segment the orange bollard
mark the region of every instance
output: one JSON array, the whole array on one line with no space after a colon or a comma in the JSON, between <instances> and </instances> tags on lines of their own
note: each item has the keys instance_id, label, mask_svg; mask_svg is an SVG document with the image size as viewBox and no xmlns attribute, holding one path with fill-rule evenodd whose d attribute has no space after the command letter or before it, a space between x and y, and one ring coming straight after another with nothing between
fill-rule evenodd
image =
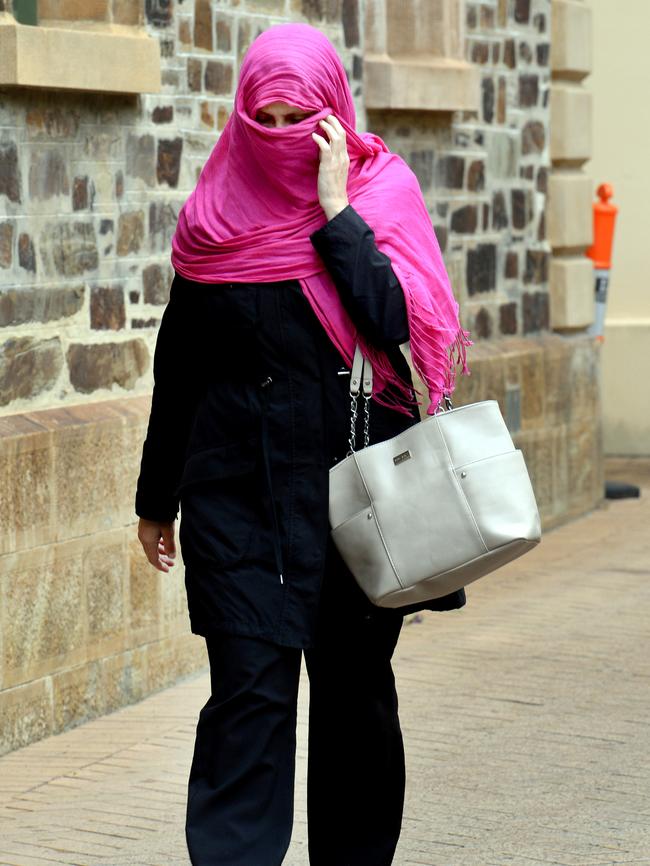
<instances>
[{"instance_id":1,"label":"orange bollard","mask_svg":"<svg viewBox=\"0 0 650 866\"><path fill-rule=\"evenodd\" d=\"M604 327L607 297L611 266L611 261L616 217L618 212L618 207L610 203L609 199L613 196L613 187L607 183L603 183L596 189L600 200L593 204L594 244L587 250L586 255L593 260L595 280L595 314L594 321L588 332L596 337L601 342L604 338Z\"/></svg>"}]
</instances>

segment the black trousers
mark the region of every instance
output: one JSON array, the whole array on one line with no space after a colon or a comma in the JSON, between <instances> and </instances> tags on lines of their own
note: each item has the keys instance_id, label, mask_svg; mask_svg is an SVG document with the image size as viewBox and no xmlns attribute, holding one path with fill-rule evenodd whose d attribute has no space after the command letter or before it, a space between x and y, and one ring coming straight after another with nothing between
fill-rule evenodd
<instances>
[{"instance_id":1,"label":"black trousers","mask_svg":"<svg viewBox=\"0 0 650 866\"><path fill-rule=\"evenodd\" d=\"M402 625L402 615L358 604L330 606L324 593L317 645L304 651L310 686L308 780L307 795L310 866L388 866L392 863L401 828L405 781L404 755L391 657ZM258 639L221 634L207 639L212 694L200 713L188 788L186 838L192 866L280 866L289 846L293 821L297 697L302 650L280 646Z\"/></svg>"}]
</instances>

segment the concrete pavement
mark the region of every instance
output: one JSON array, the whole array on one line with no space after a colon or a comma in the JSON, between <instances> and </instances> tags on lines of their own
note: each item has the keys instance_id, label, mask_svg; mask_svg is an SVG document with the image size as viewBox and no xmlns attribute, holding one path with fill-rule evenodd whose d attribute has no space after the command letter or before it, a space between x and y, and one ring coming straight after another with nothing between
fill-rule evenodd
<instances>
[{"instance_id":1,"label":"concrete pavement","mask_svg":"<svg viewBox=\"0 0 650 866\"><path fill-rule=\"evenodd\" d=\"M403 832L395 866L458 866L650 864L650 465L642 461L608 466L608 475L644 484L643 498L610 503L588 516L546 534L537 550L468 588L468 606L460 611L427 615L404 629L395 661L408 763L408 790ZM205 672L127 708L0 758L0 866L179 866L188 864L183 834L186 780L191 757L196 716L208 695L208 677ZM284 866L307 866L305 795L307 683L302 690L298 737L297 800L294 840Z\"/></svg>"}]
</instances>

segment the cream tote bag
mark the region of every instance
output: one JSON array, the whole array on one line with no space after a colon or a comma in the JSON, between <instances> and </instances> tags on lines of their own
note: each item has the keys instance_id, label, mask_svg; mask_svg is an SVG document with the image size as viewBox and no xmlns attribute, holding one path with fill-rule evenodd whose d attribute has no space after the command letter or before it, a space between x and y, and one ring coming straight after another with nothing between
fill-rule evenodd
<instances>
[{"instance_id":1,"label":"cream tote bag","mask_svg":"<svg viewBox=\"0 0 650 866\"><path fill-rule=\"evenodd\" d=\"M461 588L532 549L541 539L540 515L522 453L514 445L496 401L490 400L437 412L389 440L368 446L370 396L372 392L372 370L357 346L351 373L350 388L352 413L349 455L329 471L329 517L333 542L368 598L377 606L394 608L435 599ZM365 446L362 450L354 451L359 391L363 394Z\"/></svg>"}]
</instances>

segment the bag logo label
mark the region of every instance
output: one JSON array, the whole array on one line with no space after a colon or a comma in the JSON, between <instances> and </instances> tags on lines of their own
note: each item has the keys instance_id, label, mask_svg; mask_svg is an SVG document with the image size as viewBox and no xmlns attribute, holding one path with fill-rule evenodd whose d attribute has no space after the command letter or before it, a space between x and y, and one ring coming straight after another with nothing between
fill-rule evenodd
<instances>
[{"instance_id":1,"label":"bag logo label","mask_svg":"<svg viewBox=\"0 0 650 866\"><path fill-rule=\"evenodd\" d=\"M406 450L406 451L399 454L393 458L394 465L398 465L402 463L411 458L410 450Z\"/></svg>"}]
</instances>

